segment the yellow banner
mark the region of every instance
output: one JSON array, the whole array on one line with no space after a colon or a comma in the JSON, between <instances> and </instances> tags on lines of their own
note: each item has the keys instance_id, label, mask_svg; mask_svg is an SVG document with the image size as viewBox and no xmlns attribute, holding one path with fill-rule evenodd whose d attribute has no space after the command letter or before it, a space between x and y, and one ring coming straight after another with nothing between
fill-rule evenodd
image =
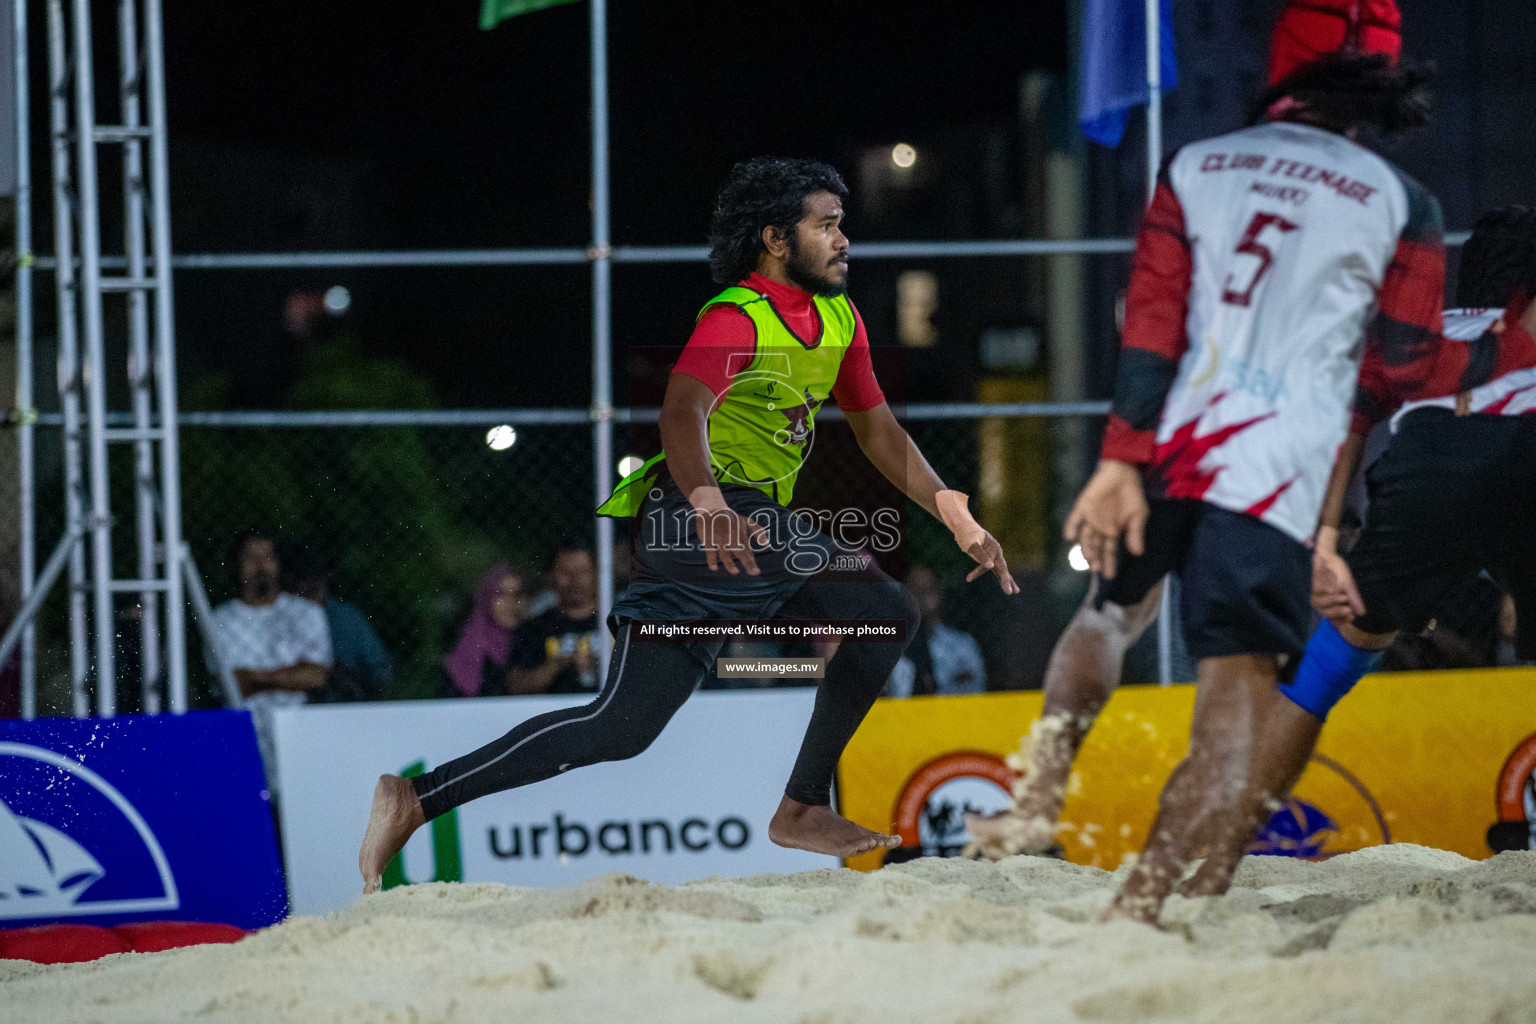
<instances>
[{"instance_id":1,"label":"yellow banner","mask_svg":"<svg viewBox=\"0 0 1536 1024\"><path fill-rule=\"evenodd\" d=\"M1387 842L1412 842L1482 859L1498 848L1527 848L1536 840L1536 669L1441 672L1368 676L1333 714L1291 801L1267 822L1258 847L1322 858ZM839 774L840 807L854 822L903 835L899 856L955 854L966 841L962 818L967 810L991 811L1007 805L1012 774L1004 762L1041 711L1042 695L1035 691L879 701L847 750ZM1194 686L1129 687L1116 692L1085 743L1069 784L1059 839L1072 862L1113 869L1144 844L1162 785L1187 747ZM886 855L877 853L850 860L848 866L866 870L879 867Z\"/></svg>"}]
</instances>

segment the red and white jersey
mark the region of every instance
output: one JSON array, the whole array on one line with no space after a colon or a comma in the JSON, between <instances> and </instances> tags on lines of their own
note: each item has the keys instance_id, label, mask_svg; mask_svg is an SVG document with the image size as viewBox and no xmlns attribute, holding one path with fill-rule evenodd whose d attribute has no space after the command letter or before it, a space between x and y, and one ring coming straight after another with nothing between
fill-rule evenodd
<instances>
[{"instance_id":1,"label":"red and white jersey","mask_svg":"<svg viewBox=\"0 0 1536 1024\"><path fill-rule=\"evenodd\" d=\"M1467 391L1468 400L1466 412L1490 415L1522 415L1536 413L1536 367L1527 366L1511 370ZM1465 346L1472 346L1483 342L1504 315L1504 309L1451 309L1444 313L1444 334L1447 340ZM1400 407L1391 420L1391 429L1396 432L1404 415L1416 409L1428 407L1456 409L1457 395L1441 395L1436 397L1410 401Z\"/></svg>"},{"instance_id":2,"label":"red and white jersey","mask_svg":"<svg viewBox=\"0 0 1536 1024\"><path fill-rule=\"evenodd\" d=\"M1360 370L1368 345L1381 349L1385 366L1420 360L1438 343L1444 271L1440 208L1430 194L1378 155L1334 132L1278 121L1187 146L1170 159L1140 234L1130 287L1115 404L1104 446L1104 457L1142 463L1152 496L1202 499L1225 509L1254 515L1304 543L1313 535L1336 452L1350 427Z\"/></svg>"}]
</instances>

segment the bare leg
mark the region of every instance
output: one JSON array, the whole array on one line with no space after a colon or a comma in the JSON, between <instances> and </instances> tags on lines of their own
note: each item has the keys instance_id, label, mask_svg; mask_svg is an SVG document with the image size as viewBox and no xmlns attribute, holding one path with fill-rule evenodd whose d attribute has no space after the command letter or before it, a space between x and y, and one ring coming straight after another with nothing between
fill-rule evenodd
<instances>
[{"instance_id":1,"label":"bare leg","mask_svg":"<svg viewBox=\"0 0 1536 1024\"><path fill-rule=\"evenodd\" d=\"M1215 827L1205 861L1178 889L1184 896L1216 896L1227 892L1237 867L1263 821L1292 790L1307 765L1324 723L1285 697L1278 688L1274 690L1261 714L1240 812L1230 819L1230 827ZM1395 640L1396 634L1367 634L1347 625L1335 625L1350 644L1365 650L1384 650Z\"/></svg>"},{"instance_id":2,"label":"bare leg","mask_svg":"<svg viewBox=\"0 0 1536 1024\"><path fill-rule=\"evenodd\" d=\"M1054 845L1056 828L1075 757L1096 718L1120 681L1125 654L1157 616L1162 590L1159 583L1137 605L1127 608L1108 603L1095 611L1092 591L1056 644L1046 675L1043 714L1031 729L1033 742L1028 767L1016 788L1014 808L988 816L966 816L967 827L983 855L995 860L1015 853L1042 853Z\"/></svg>"},{"instance_id":3,"label":"bare leg","mask_svg":"<svg viewBox=\"0 0 1536 1024\"><path fill-rule=\"evenodd\" d=\"M381 775L377 781L369 820L359 855L359 865L364 881L364 895L378 892L382 883L382 875L389 862L404 846L410 837L425 821L420 801L410 781L394 775Z\"/></svg>"},{"instance_id":4,"label":"bare leg","mask_svg":"<svg viewBox=\"0 0 1536 1024\"><path fill-rule=\"evenodd\" d=\"M878 833L858 825L838 815L827 805L801 803L784 796L770 823L768 836L775 845L845 858L876 850L893 848L901 844L898 836Z\"/></svg>"},{"instance_id":5,"label":"bare leg","mask_svg":"<svg viewBox=\"0 0 1536 1024\"><path fill-rule=\"evenodd\" d=\"M1165 785L1146 848L1105 915L1106 919L1123 918L1155 924L1163 903L1183 874L1201 838L1216 835L1222 820L1239 815L1257 727L1276 686L1277 672L1273 657L1243 655L1203 659L1199 664L1197 696L1189 751Z\"/></svg>"},{"instance_id":6,"label":"bare leg","mask_svg":"<svg viewBox=\"0 0 1536 1024\"><path fill-rule=\"evenodd\" d=\"M1206 858L1194 874L1177 888L1181 895L1192 897L1222 895L1228 890L1237 867L1266 817L1275 811L1304 771L1322 728L1322 721L1285 698L1277 689L1260 714L1245 784L1237 812L1209 824Z\"/></svg>"}]
</instances>

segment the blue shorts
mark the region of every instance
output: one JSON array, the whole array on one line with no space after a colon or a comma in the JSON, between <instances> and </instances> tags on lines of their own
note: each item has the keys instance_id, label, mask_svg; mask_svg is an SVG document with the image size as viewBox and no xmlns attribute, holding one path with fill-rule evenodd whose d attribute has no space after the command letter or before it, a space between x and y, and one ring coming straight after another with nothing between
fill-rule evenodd
<instances>
[{"instance_id":1,"label":"blue shorts","mask_svg":"<svg viewBox=\"0 0 1536 1024\"><path fill-rule=\"evenodd\" d=\"M1187 649L1195 660L1234 655L1270 655L1300 657L1316 621L1310 604L1311 554L1300 542L1252 516L1228 511L1197 499L1151 499L1143 556L1132 556L1122 542L1115 579L1098 581L1094 597L1095 608L1107 602L1129 607L1141 601L1166 573L1180 577L1179 608Z\"/></svg>"}]
</instances>

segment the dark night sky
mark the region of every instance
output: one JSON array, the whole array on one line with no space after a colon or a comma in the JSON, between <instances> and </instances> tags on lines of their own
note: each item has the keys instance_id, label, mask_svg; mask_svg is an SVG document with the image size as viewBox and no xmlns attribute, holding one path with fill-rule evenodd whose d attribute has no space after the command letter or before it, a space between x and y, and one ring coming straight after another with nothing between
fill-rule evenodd
<instances>
[{"instance_id":1,"label":"dark night sky","mask_svg":"<svg viewBox=\"0 0 1536 1024\"><path fill-rule=\"evenodd\" d=\"M478 30L474 0L432 4L278 0L255 7L172 1L166 10L172 128L180 135L244 140L367 159L377 167L395 224L397 245L515 245L582 242L587 236L585 205L588 159L588 6L578 3L510 20L489 33ZM617 1L610 5L615 238L641 243L698 242L712 189L733 160L767 150L835 158L858 142L883 140L945 124L993 120L1016 109L1018 76L1027 68L1065 66L1064 5L995 0L962 4L781 2L738 5Z\"/></svg>"},{"instance_id":2,"label":"dark night sky","mask_svg":"<svg viewBox=\"0 0 1536 1024\"><path fill-rule=\"evenodd\" d=\"M588 5L580 2L510 20L489 33L478 29L478 0L431 4L344 0L233 5L166 0L174 245L179 252L584 245L588 238ZM1021 236L1037 230L977 185L987 146L1015 132L1021 74L1066 69L1066 0L712 4L613 0L610 7L613 235L616 244L700 244L712 198L732 162L762 152L821 157L838 165L855 189L847 227L851 238ZM589 392L589 270L577 267L295 272L184 272L178 275L178 335L190 402L280 405L299 362L281 327L284 299L294 290L346 284L356 300L343 327L371 353L401 359L431 381L442 405L583 405ZM1529 0L1403 0L1410 50L1439 60L1445 70L1438 123L1393 154L1443 197L1453 227L1468 227L1475 210L1528 196L1532 85L1521 44L1533 22ZM701 266L615 268L615 365L624 367L626 346L680 343L712 286ZM879 218L860 206L859 153L903 139L936 156L941 173L928 209ZM1026 261L944 261L940 318L978 306L984 289L1018 292ZM853 288L877 344L891 342L895 264L856 261ZM1130 189L1119 204L1093 179L1091 233L1125 233L1139 204L1140 168L1128 157L1116 173ZM94 0L103 119L109 118L115 4ZM913 376L923 380L968 357L978 330L1017 315L993 309L940 334L967 347ZM1197 102L1201 58L1185 24L1180 56L1187 83L1172 104ZM34 120L47 123L41 17L34 20ZM928 397L970 398L965 368ZM235 389L222 398L195 386L212 371L231 377ZM36 132L34 177L47 182L46 140ZM37 191L40 238L49 237L47 192ZM1179 10L1222 9L1237 0L1190 0ZM115 232L112 189L104 184L104 230ZM1241 10L1270 10L1279 0L1243 0ZM1206 56L1221 65L1233 47L1223 43ZM1015 192L1031 186L1010 167ZM1194 136L1236 126L1212 123Z\"/></svg>"},{"instance_id":3,"label":"dark night sky","mask_svg":"<svg viewBox=\"0 0 1536 1024\"><path fill-rule=\"evenodd\" d=\"M165 12L175 248L180 252L585 245L589 237L588 5L577 3L512 19L489 33L479 30L476 0L434 4L278 0L258 6L168 1ZM1005 124L1017 114L1019 77L1029 69L1065 70L1065 3L970 0L963 5L904 2L713 4L616 1L610 4L613 237L616 244L702 244L714 193L734 161L764 153L819 157L838 165L852 185L860 147L948 139L970 127ZM227 402L244 406L279 405L297 361L280 327L283 299L293 289L346 284L356 299L346 326L371 353L402 359L431 380L443 406L585 405L590 391L590 272L579 267L456 271L184 272L178 275L178 337L186 381L220 370L236 381ZM615 365L623 369L629 344L681 344L698 306L714 292L702 265L615 269ZM913 234L910 223L862 233L856 194L847 228L854 239ZM98 47L103 46L112 8L98 4ZM973 231L930 225L928 237ZM867 283L896 268L867 266Z\"/></svg>"},{"instance_id":4,"label":"dark night sky","mask_svg":"<svg viewBox=\"0 0 1536 1024\"><path fill-rule=\"evenodd\" d=\"M233 5L166 0L174 245L179 252L584 245L589 237L588 6L582 1L479 30L477 0L432 4L344 0ZM613 235L616 244L701 244L713 195L733 161L765 152L818 157L836 163L854 188L847 228L852 239L1017 236L1037 231L1015 211L1030 185L1014 166L1005 170L1012 197L977 187L990 145L1015 136L1021 74L1066 69L1066 0L712 4L612 0L610 7ZM183 273L178 275L178 334L188 400L251 406L281 405L299 360L280 323L291 291L346 284L356 300L341 329L358 337L368 353L401 359L430 381L444 406L585 404L589 390L589 272L587 267ZM1409 47L1445 68L1438 123L1393 154L1444 198L1453 227L1468 227L1475 210L1527 196L1532 84L1518 39L1529 38L1530 0L1403 0ZM680 343L712 286L701 266L618 266L615 271L615 365L623 369L627 346ZM900 140L916 143L941 170L926 209L879 217L860 204L859 154ZM1027 261L941 261L940 319L983 305L986 289L1020 292ZM853 289L877 344L891 343L895 263L856 262ZM1141 190L1135 129L1118 172L1130 191L1116 203L1095 177L1090 232L1118 235L1130 228ZM933 367L911 369L923 381L970 357L978 330L1014 316L994 306L945 330ZM1224 65L1237 42L1224 41L1203 57L1187 23L1180 43L1187 88L1172 98L1173 107L1198 101L1202 58ZM115 4L95 0L99 90L109 119ZM34 18L34 122L46 124L42 18ZM928 396L971 398L965 367ZM235 381L224 398L195 386L212 371ZM37 132L35 177L47 182L46 141ZM115 232L112 188L104 183L104 230ZM1200 0L1179 10L1222 9L1237 0ZM40 188L36 211L47 239L48 195ZM1280 0L1243 0L1242 11L1272 9ZM1199 123L1191 137L1237 126Z\"/></svg>"}]
</instances>

